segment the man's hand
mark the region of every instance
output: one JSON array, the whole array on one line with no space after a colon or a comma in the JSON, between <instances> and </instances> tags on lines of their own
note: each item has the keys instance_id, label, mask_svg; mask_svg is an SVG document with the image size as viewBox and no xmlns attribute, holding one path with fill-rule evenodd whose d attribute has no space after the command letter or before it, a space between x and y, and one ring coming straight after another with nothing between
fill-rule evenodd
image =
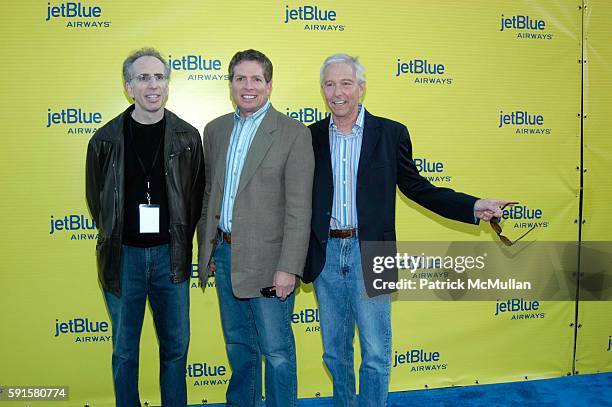
<instances>
[{"instance_id":1,"label":"man's hand","mask_svg":"<svg viewBox=\"0 0 612 407\"><path fill-rule=\"evenodd\" d=\"M294 290L295 286L295 280L296 276L293 274L281 271L277 271L274 277L273 284L276 290L276 296L282 300L285 300L290 293Z\"/></svg>"},{"instance_id":2,"label":"man's hand","mask_svg":"<svg viewBox=\"0 0 612 407\"><path fill-rule=\"evenodd\" d=\"M211 258L210 262L208 264L208 269L212 275L213 274L216 272L216 264L214 258Z\"/></svg>"},{"instance_id":3,"label":"man's hand","mask_svg":"<svg viewBox=\"0 0 612 407\"><path fill-rule=\"evenodd\" d=\"M487 221L489 221L494 217L500 218L502 215L501 207L506 206L511 206L519 202L508 201L493 199L480 199L476 201L474 207L474 211L477 218Z\"/></svg>"}]
</instances>

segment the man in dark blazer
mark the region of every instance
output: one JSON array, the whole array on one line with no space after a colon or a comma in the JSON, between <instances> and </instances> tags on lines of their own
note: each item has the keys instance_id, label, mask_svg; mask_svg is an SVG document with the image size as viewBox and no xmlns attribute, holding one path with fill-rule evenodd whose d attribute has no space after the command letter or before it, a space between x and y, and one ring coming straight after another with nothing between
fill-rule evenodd
<instances>
[{"instance_id":1,"label":"man in dark blazer","mask_svg":"<svg viewBox=\"0 0 612 407\"><path fill-rule=\"evenodd\" d=\"M400 123L370 114L359 102L365 90L364 69L357 59L345 54L336 54L326 59L321 69L321 86L332 116L310 126L315 157L311 233L306 266L303 278L304 282L313 282L320 310L320 319L324 350L323 358L332 376L334 389L334 405L346 407L354 405L380 407L386 405L391 361L391 338L390 295L367 296L362 269L362 255L360 243L366 241L380 241L395 242L395 218L396 186L408 198L442 216L462 222L475 224L480 219L489 220L494 216L501 216L500 208L506 201L478 198L448 189L435 187L419 174L412 159L412 151L407 129ZM359 373L359 400L356 396L353 362L353 340L356 322L358 328L362 353L362 361Z\"/></svg>"}]
</instances>

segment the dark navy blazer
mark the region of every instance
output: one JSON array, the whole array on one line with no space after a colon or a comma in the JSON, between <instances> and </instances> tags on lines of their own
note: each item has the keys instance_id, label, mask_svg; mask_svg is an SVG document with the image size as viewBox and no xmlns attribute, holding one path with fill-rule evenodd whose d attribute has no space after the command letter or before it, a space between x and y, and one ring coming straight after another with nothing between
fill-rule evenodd
<instances>
[{"instance_id":1,"label":"dark navy blazer","mask_svg":"<svg viewBox=\"0 0 612 407\"><path fill-rule=\"evenodd\" d=\"M396 185L405 196L426 208L444 217L468 223L475 223L473 207L478 198L454 191L448 188L436 187L420 175L412 159L412 149L407 128L400 123L372 115L365 110L363 138L357 176L357 196L358 236L360 241L383 241L396 242L395 223ZM329 136L329 117L309 126L312 134L312 140L315 159L315 169L313 186L311 232L307 260L303 277L303 281L307 283L314 281L323 269L326 259L326 246L328 239L333 198L333 180Z\"/></svg>"}]
</instances>

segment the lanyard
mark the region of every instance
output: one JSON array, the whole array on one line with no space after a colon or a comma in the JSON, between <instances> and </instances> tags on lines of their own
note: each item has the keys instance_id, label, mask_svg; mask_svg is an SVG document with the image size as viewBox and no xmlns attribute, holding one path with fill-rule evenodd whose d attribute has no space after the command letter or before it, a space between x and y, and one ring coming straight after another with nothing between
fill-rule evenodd
<instances>
[{"instance_id":1,"label":"lanyard","mask_svg":"<svg viewBox=\"0 0 612 407\"><path fill-rule=\"evenodd\" d=\"M133 126L133 118L129 117L129 122L128 131L129 135L128 139L135 154L143 174L145 176L146 186L146 194L147 204L150 205L151 203L151 190L150 186L151 174L156 165L161 147L164 139L165 131L165 125L156 150L151 167L148 171L146 169L140 155L137 150L135 143L133 139L134 135Z\"/></svg>"}]
</instances>

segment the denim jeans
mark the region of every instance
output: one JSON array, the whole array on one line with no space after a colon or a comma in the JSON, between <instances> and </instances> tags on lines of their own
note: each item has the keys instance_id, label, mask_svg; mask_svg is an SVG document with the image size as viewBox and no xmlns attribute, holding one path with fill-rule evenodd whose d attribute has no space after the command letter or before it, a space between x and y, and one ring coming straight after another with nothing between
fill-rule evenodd
<instances>
[{"instance_id":1,"label":"denim jeans","mask_svg":"<svg viewBox=\"0 0 612 407\"><path fill-rule=\"evenodd\" d=\"M326 263L321 273L313 283L320 313L320 321L324 350L323 359L333 379L333 396L334 406L341 407L363 406L380 407L386 406L391 362L391 337L390 296L386 295L370 298L366 295L363 279L359 241L357 237L348 239L329 238L326 250ZM356 322L357 324L361 349L361 365L359 371L359 398L355 394L354 353L353 343Z\"/></svg>"},{"instance_id":2,"label":"denim jeans","mask_svg":"<svg viewBox=\"0 0 612 407\"><path fill-rule=\"evenodd\" d=\"M171 276L169 244L147 248L123 246L121 254L121 297L105 291L105 299L110 314L112 326L113 348L112 363L116 402L117 407L125 407L140 406L138 384L140 339L147 297L150 303L159 343L161 400L164 407L179 406L183 407L187 404L185 374L190 333L189 320L189 281L176 284L172 283Z\"/></svg>"},{"instance_id":3,"label":"denim jeans","mask_svg":"<svg viewBox=\"0 0 612 407\"><path fill-rule=\"evenodd\" d=\"M262 354L265 360L265 385L266 407L297 406L297 383L295 345L291 322L294 304L294 296L293 292L284 302L277 298L263 298L239 299L233 295L231 280L231 246L221 239L217 244L214 256L216 265L216 286L219 302L222 326L226 345L226 349L232 372L226 395L227 405L243 407L262 406Z\"/></svg>"}]
</instances>

